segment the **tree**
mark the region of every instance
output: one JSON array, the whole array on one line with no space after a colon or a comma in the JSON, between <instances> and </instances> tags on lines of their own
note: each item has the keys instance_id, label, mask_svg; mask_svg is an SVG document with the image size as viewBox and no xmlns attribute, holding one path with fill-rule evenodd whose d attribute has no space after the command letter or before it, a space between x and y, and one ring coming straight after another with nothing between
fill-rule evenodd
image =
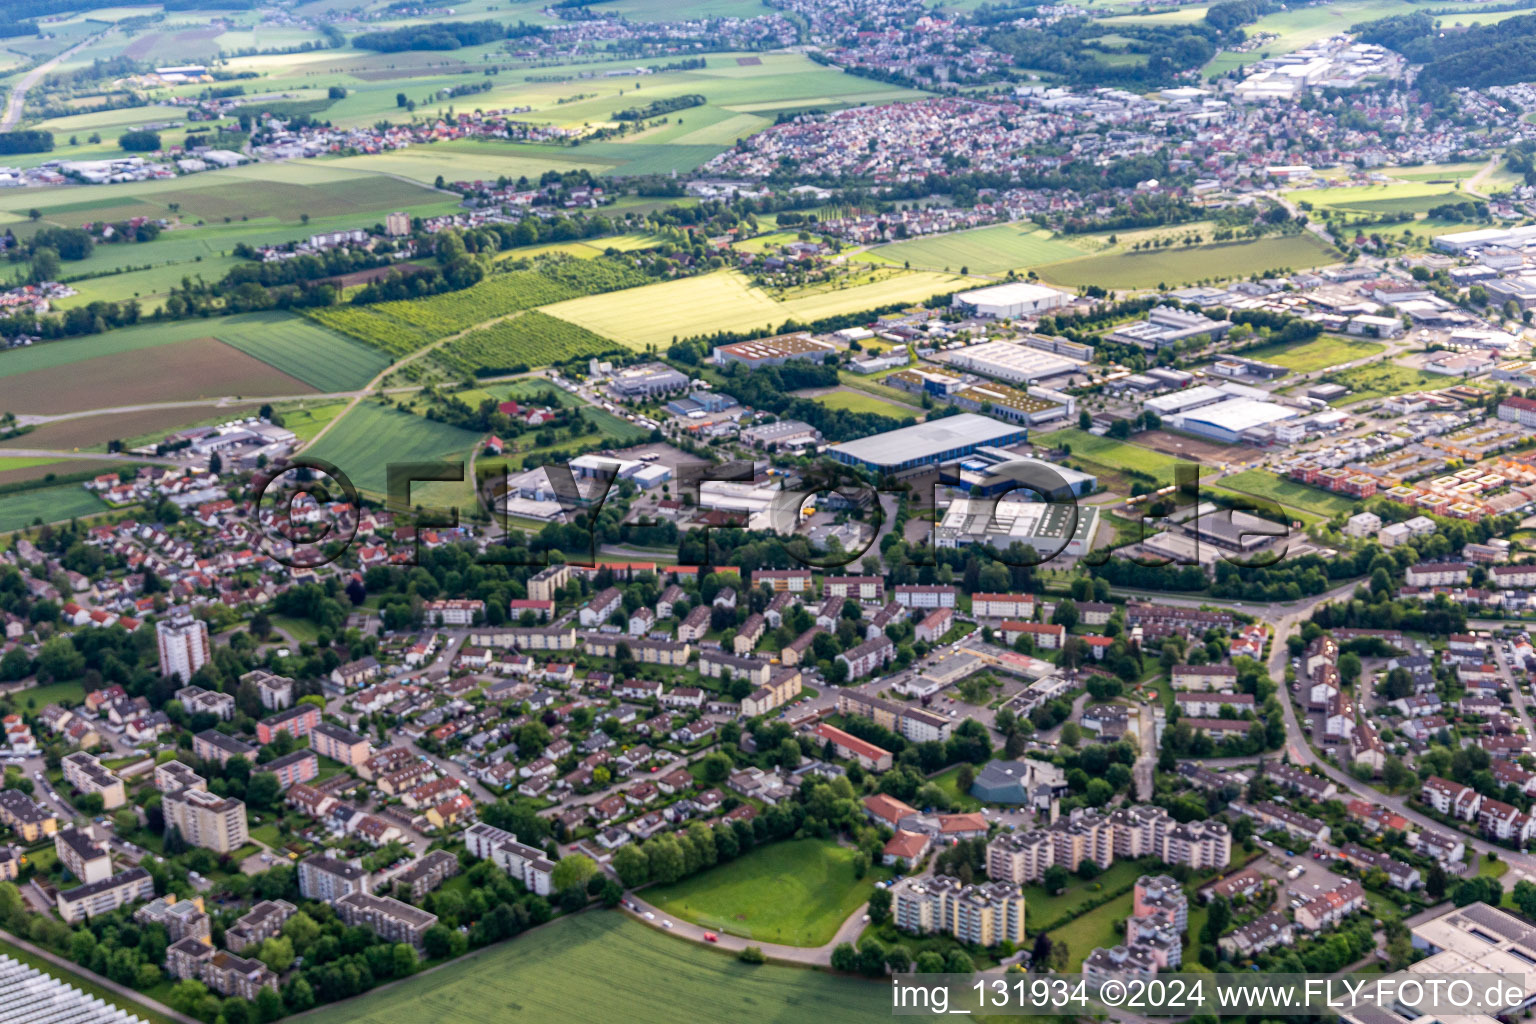
<instances>
[{"instance_id":1,"label":"tree","mask_svg":"<svg viewBox=\"0 0 1536 1024\"><path fill-rule=\"evenodd\" d=\"M872 923L877 925L882 924L890 918L892 901L892 897L889 889L876 889L871 895L868 906L868 912Z\"/></svg>"},{"instance_id":2,"label":"tree","mask_svg":"<svg viewBox=\"0 0 1536 1024\"><path fill-rule=\"evenodd\" d=\"M636 845L630 844L622 847L614 854L613 867L619 878L627 888L634 888L645 884L650 878L648 857Z\"/></svg>"},{"instance_id":3,"label":"tree","mask_svg":"<svg viewBox=\"0 0 1536 1024\"><path fill-rule=\"evenodd\" d=\"M945 973L971 976L975 971L975 964L966 953L958 949L951 949L945 956L944 961Z\"/></svg>"},{"instance_id":4,"label":"tree","mask_svg":"<svg viewBox=\"0 0 1536 1024\"><path fill-rule=\"evenodd\" d=\"M1067 868L1061 865L1053 865L1044 872L1042 880L1043 886L1048 893L1056 893L1062 891L1070 881L1070 876Z\"/></svg>"},{"instance_id":5,"label":"tree","mask_svg":"<svg viewBox=\"0 0 1536 1024\"><path fill-rule=\"evenodd\" d=\"M248 804L259 809L268 809L280 802L282 795L282 786L276 775L271 772L261 771L252 775L246 787L245 799Z\"/></svg>"},{"instance_id":6,"label":"tree","mask_svg":"<svg viewBox=\"0 0 1536 1024\"><path fill-rule=\"evenodd\" d=\"M120 148L130 152L147 152L161 149L161 139L157 132L150 130L137 130L124 133L118 139Z\"/></svg>"},{"instance_id":7,"label":"tree","mask_svg":"<svg viewBox=\"0 0 1536 1024\"><path fill-rule=\"evenodd\" d=\"M752 964L762 964L766 962L766 958L761 948L757 946L747 946L741 950L738 956L738 960L745 963Z\"/></svg>"},{"instance_id":8,"label":"tree","mask_svg":"<svg viewBox=\"0 0 1536 1024\"><path fill-rule=\"evenodd\" d=\"M572 854L561 859L555 866L551 876L552 885L558 890L563 890L568 887L585 885L597 870L595 862L589 857L583 854Z\"/></svg>"},{"instance_id":9,"label":"tree","mask_svg":"<svg viewBox=\"0 0 1536 1024\"><path fill-rule=\"evenodd\" d=\"M280 974L289 968L296 956L292 940L285 936L276 936L264 940L258 949L257 958L273 971Z\"/></svg>"},{"instance_id":10,"label":"tree","mask_svg":"<svg viewBox=\"0 0 1536 1024\"><path fill-rule=\"evenodd\" d=\"M1448 881L1447 875L1442 865L1437 862L1431 866L1426 878L1426 893L1433 901L1438 902L1445 897Z\"/></svg>"},{"instance_id":11,"label":"tree","mask_svg":"<svg viewBox=\"0 0 1536 1024\"><path fill-rule=\"evenodd\" d=\"M859 965L858 955L852 943L848 942L838 943L831 955L830 965L833 970L844 972L853 972L857 970Z\"/></svg>"},{"instance_id":12,"label":"tree","mask_svg":"<svg viewBox=\"0 0 1536 1024\"><path fill-rule=\"evenodd\" d=\"M917 973L928 974L944 973L946 969L945 961L942 955L933 951L925 951L918 954L915 961L915 969Z\"/></svg>"},{"instance_id":13,"label":"tree","mask_svg":"<svg viewBox=\"0 0 1536 1024\"><path fill-rule=\"evenodd\" d=\"M701 760L701 770L704 781L713 784L723 783L729 776L733 768L734 764L729 755L717 750Z\"/></svg>"},{"instance_id":14,"label":"tree","mask_svg":"<svg viewBox=\"0 0 1536 1024\"><path fill-rule=\"evenodd\" d=\"M1041 931L1037 936L1031 955L1031 969L1037 972L1043 972L1051 957L1052 942L1047 933Z\"/></svg>"}]
</instances>

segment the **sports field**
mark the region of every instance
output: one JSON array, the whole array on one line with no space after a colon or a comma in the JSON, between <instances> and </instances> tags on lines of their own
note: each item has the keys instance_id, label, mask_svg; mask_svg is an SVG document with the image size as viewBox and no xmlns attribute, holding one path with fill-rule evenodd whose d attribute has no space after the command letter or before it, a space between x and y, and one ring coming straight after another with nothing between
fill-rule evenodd
<instances>
[{"instance_id":1,"label":"sports field","mask_svg":"<svg viewBox=\"0 0 1536 1024\"><path fill-rule=\"evenodd\" d=\"M875 308L886 304L924 300L935 294L959 290L977 283L955 275L924 272L901 272L877 283L810 294L785 301L774 300L737 271L724 271L629 289L620 295L593 295L542 306L543 311L637 350L649 345L667 346L673 339L722 330L747 330L764 326L776 331L789 317L804 322L832 315Z\"/></svg>"},{"instance_id":2,"label":"sports field","mask_svg":"<svg viewBox=\"0 0 1536 1024\"><path fill-rule=\"evenodd\" d=\"M700 1015L721 1024L758 1024L814 1020L823 1024L862 1024L889 1015L889 985L786 966L743 964L717 951L677 939L611 912L593 911L566 918L383 992L322 1008L296 1019L311 1024L418 1024L425 1021L453 1021L465 1024L500 1024L512 1020L607 1024L620 1020L648 1024L674 1024L679 1007L708 1008Z\"/></svg>"},{"instance_id":3,"label":"sports field","mask_svg":"<svg viewBox=\"0 0 1536 1024\"><path fill-rule=\"evenodd\" d=\"M1310 233L1137 252L1124 250L1093 255L1037 267L1035 272L1046 282L1062 286L1096 285L1113 289L1143 289L1164 285L1174 287L1206 280L1226 280L1286 268L1296 270L1334 263L1339 255Z\"/></svg>"},{"instance_id":4,"label":"sports field","mask_svg":"<svg viewBox=\"0 0 1536 1024\"><path fill-rule=\"evenodd\" d=\"M643 897L659 910L698 924L756 940L796 946L821 946L833 938L841 924L868 899L880 875L870 871L861 881L854 878L855 851L829 840L804 839L764 845L737 859L670 886L647 888Z\"/></svg>"},{"instance_id":5,"label":"sports field","mask_svg":"<svg viewBox=\"0 0 1536 1024\"><path fill-rule=\"evenodd\" d=\"M1015 222L897 242L876 247L871 252L897 264L907 263L918 269L959 271L963 266L976 273L995 273L1069 259L1081 255L1080 250L1029 222Z\"/></svg>"},{"instance_id":6,"label":"sports field","mask_svg":"<svg viewBox=\"0 0 1536 1024\"><path fill-rule=\"evenodd\" d=\"M1384 351L1384 346L1376 342L1332 336L1323 336L1301 344L1279 344L1243 351L1243 357L1277 364L1299 372L1310 372L1371 356Z\"/></svg>"},{"instance_id":7,"label":"sports field","mask_svg":"<svg viewBox=\"0 0 1536 1024\"><path fill-rule=\"evenodd\" d=\"M430 420L370 400L361 402L305 453L330 461L346 473L359 490L382 496L387 494L387 470L390 463L427 462L466 459L480 436L451 425Z\"/></svg>"},{"instance_id":8,"label":"sports field","mask_svg":"<svg viewBox=\"0 0 1536 1024\"><path fill-rule=\"evenodd\" d=\"M1246 494L1271 499L1287 506L1327 517L1343 512L1357 511L1361 505L1357 500L1278 477L1265 470L1251 469L1225 477L1219 482L1221 487Z\"/></svg>"}]
</instances>

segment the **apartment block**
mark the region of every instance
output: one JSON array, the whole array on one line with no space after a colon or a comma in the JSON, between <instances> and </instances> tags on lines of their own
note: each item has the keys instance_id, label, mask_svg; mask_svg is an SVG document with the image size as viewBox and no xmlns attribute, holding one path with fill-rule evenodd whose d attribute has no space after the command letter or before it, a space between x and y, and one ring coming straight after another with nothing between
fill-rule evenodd
<instances>
[{"instance_id":1,"label":"apartment block","mask_svg":"<svg viewBox=\"0 0 1536 1024\"><path fill-rule=\"evenodd\" d=\"M165 795L162 808L167 825L177 827L188 844L230 854L248 842L248 828L245 806L242 801L229 797L221 797L205 790L191 789Z\"/></svg>"},{"instance_id":2,"label":"apartment block","mask_svg":"<svg viewBox=\"0 0 1536 1024\"><path fill-rule=\"evenodd\" d=\"M422 948L422 937L438 920L436 915L389 897L379 897L363 891L355 891L339 898L334 904L341 919L348 925L367 928L386 941L410 943L419 953Z\"/></svg>"},{"instance_id":3,"label":"apartment block","mask_svg":"<svg viewBox=\"0 0 1536 1024\"><path fill-rule=\"evenodd\" d=\"M96 757L83 751L77 751L64 757L61 765L65 781L77 791L84 794L97 793L101 795L104 809L113 809L126 803L125 789L121 779L103 765Z\"/></svg>"},{"instance_id":4,"label":"apartment block","mask_svg":"<svg viewBox=\"0 0 1536 1024\"><path fill-rule=\"evenodd\" d=\"M56 893L56 908L63 921L71 924L115 910L120 907L154 898L153 880L146 869L135 867L96 882Z\"/></svg>"},{"instance_id":5,"label":"apartment block","mask_svg":"<svg viewBox=\"0 0 1536 1024\"><path fill-rule=\"evenodd\" d=\"M312 855L299 862L298 877L301 894L306 898L332 903L344 896L354 892L367 892L371 887L369 873L351 862L335 859L322 853Z\"/></svg>"},{"instance_id":6,"label":"apartment block","mask_svg":"<svg viewBox=\"0 0 1536 1024\"><path fill-rule=\"evenodd\" d=\"M893 920L900 929L920 934L939 932L951 935L963 942L990 947L1006 940L1018 944L1024 941L1025 900L1016 887L999 881L965 885L957 878L937 874L930 878L907 877L893 887Z\"/></svg>"}]
</instances>

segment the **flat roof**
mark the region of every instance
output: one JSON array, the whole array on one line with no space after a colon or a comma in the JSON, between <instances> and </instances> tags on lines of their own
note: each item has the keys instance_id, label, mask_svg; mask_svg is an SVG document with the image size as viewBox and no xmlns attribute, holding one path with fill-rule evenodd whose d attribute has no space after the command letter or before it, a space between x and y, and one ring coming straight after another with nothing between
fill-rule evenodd
<instances>
[{"instance_id":1,"label":"flat roof","mask_svg":"<svg viewBox=\"0 0 1536 1024\"><path fill-rule=\"evenodd\" d=\"M1023 301L1027 302L1055 296L1065 296L1066 293L1054 288L1022 282L1012 282L959 293L954 297L961 302L970 304L981 303L1009 303Z\"/></svg>"},{"instance_id":2,"label":"flat roof","mask_svg":"<svg viewBox=\"0 0 1536 1024\"><path fill-rule=\"evenodd\" d=\"M1203 423L1236 433L1247 429L1298 416L1298 410L1248 398L1233 398L1182 414L1183 421L1187 424L1193 422Z\"/></svg>"},{"instance_id":3,"label":"flat roof","mask_svg":"<svg viewBox=\"0 0 1536 1024\"><path fill-rule=\"evenodd\" d=\"M860 461L877 465L895 465L920 459L936 457L956 448L998 443L1018 434L1022 427L977 414L963 413L831 446L832 451Z\"/></svg>"}]
</instances>

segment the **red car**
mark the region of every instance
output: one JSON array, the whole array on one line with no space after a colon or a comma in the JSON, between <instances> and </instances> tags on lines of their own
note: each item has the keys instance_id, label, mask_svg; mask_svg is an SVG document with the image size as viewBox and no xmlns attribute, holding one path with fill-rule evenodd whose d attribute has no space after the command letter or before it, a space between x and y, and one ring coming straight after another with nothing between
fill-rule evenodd
<instances>
[{"instance_id":1,"label":"red car","mask_svg":"<svg viewBox=\"0 0 1536 1024\"><path fill-rule=\"evenodd\" d=\"M718 937L716 933L711 932L706 932L704 935L705 942L718 943Z\"/></svg>"}]
</instances>

